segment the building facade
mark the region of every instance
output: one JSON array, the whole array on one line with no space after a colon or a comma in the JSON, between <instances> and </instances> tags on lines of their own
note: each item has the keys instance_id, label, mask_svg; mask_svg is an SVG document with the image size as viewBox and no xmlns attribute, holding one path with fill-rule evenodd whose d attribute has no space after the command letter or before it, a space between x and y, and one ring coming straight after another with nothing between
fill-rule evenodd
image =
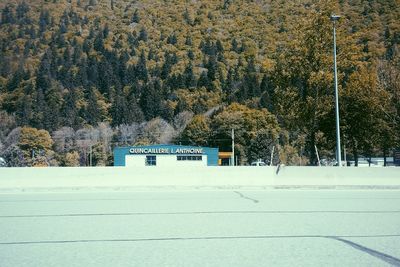
<instances>
[{"instance_id":1,"label":"building facade","mask_svg":"<svg viewBox=\"0 0 400 267\"><path fill-rule=\"evenodd\" d=\"M218 148L203 147L172 145L151 145L147 146L118 147L114 149L114 166L138 167L143 166L217 166L219 161L218 154Z\"/></svg>"}]
</instances>

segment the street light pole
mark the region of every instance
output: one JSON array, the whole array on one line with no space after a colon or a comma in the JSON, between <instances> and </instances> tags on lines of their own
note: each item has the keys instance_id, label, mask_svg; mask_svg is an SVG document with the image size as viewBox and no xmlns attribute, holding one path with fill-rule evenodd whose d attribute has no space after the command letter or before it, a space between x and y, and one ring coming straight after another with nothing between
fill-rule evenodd
<instances>
[{"instance_id":1,"label":"street light pole","mask_svg":"<svg viewBox=\"0 0 400 267\"><path fill-rule=\"evenodd\" d=\"M334 45L334 77L335 97L336 121L336 157L338 164L339 167L341 167L341 154L340 135L340 131L339 110L339 103L337 74L337 70L336 51L336 28L335 30L336 23L340 18L341 17L337 15L333 15L331 16L331 20L333 23L333 35L334 41L333 39Z\"/></svg>"},{"instance_id":2,"label":"street light pole","mask_svg":"<svg viewBox=\"0 0 400 267\"><path fill-rule=\"evenodd\" d=\"M232 143L232 148L231 163L230 165L233 166L235 166L235 148L234 150L235 143L234 138L235 140L234 130L233 128L231 133Z\"/></svg>"}]
</instances>

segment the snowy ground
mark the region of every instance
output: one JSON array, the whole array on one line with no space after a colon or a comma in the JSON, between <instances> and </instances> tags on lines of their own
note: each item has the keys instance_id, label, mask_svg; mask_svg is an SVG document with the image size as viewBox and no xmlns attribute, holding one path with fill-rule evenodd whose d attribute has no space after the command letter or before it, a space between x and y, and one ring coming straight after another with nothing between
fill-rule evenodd
<instances>
[{"instance_id":1,"label":"snowy ground","mask_svg":"<svg viewBox=\"0 0 400 267\"><path fill-rule=\"evenodd\" d=\"M0 193L0 266L152 266L213 266L217 267L282 266L400 266L400 190L244 190L240 191L217 190L213 191L197 190L159 190L155 191L120 192L116 191L105 192L41 193Z\"/></svg>"}]
</instances>

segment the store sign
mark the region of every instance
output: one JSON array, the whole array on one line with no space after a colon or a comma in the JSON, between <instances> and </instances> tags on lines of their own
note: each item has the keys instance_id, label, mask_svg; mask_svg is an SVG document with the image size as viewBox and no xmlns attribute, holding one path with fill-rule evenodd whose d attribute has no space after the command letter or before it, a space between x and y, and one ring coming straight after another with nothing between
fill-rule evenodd
<instances>
[{"instance_id":1,"label":"store sign","mask_svg":"<svg viewBox=\"0 0 400 267\"><path fill-rule=\"evenodd\" d=\"M129 151L130 154L203 154L203 149L201 148L175 148L177 149L171 148L131 148Z\"/></svg>"}]
</instances>

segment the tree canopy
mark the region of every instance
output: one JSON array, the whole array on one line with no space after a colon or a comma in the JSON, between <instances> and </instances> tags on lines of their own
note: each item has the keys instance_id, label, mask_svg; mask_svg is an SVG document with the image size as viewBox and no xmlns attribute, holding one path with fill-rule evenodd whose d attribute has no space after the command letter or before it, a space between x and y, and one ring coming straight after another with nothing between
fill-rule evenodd
<instances>
[{"instance_id":1,"label":"tree canopy","mask_svg":"<svg viewBox=\"0 0 400 267\"><path fill-rule=\"evenodd\" d=\"M111 141L98 145L100 139L82 137L71 151L61 151L63 164L88 164L88 155L97 153L96 164L108 164L108 151L122 140L136 142L152 142L159 139L151 135L134 137L138 132L144 135L146 124L170 125L175 132L165 140L169 142L189 142L218 146L221 150L230 149L228 141L232 127L237 133L238 147L244 162L255 157L250 153L257 144L254 140L271 140L260 146L260 156L273 146L280 147L293 162L306 157L308 164L316 164L315 145L319 148L322 157L333 157L335 148L333 83L332 30L331 13L343 16L337 24L338 63L342 138L355 160L360 155L390 155L393 149L400 146L399 72L400 6L396 1L328 1L317 0L295 1L243 1L133 1L111 0L49 1L12 1L0 2L0 118L5 124L0 126L0 142L5 149L18 148L7 141L8 135L19 126L48 131L51 136L66 127L83 134L105 124L112 128ZM182 115L194 113L193 121L185 122L186 130L173 125ZM130 129L131 133L122 134L121 129Z\"/></svg>"}]
</instances>

